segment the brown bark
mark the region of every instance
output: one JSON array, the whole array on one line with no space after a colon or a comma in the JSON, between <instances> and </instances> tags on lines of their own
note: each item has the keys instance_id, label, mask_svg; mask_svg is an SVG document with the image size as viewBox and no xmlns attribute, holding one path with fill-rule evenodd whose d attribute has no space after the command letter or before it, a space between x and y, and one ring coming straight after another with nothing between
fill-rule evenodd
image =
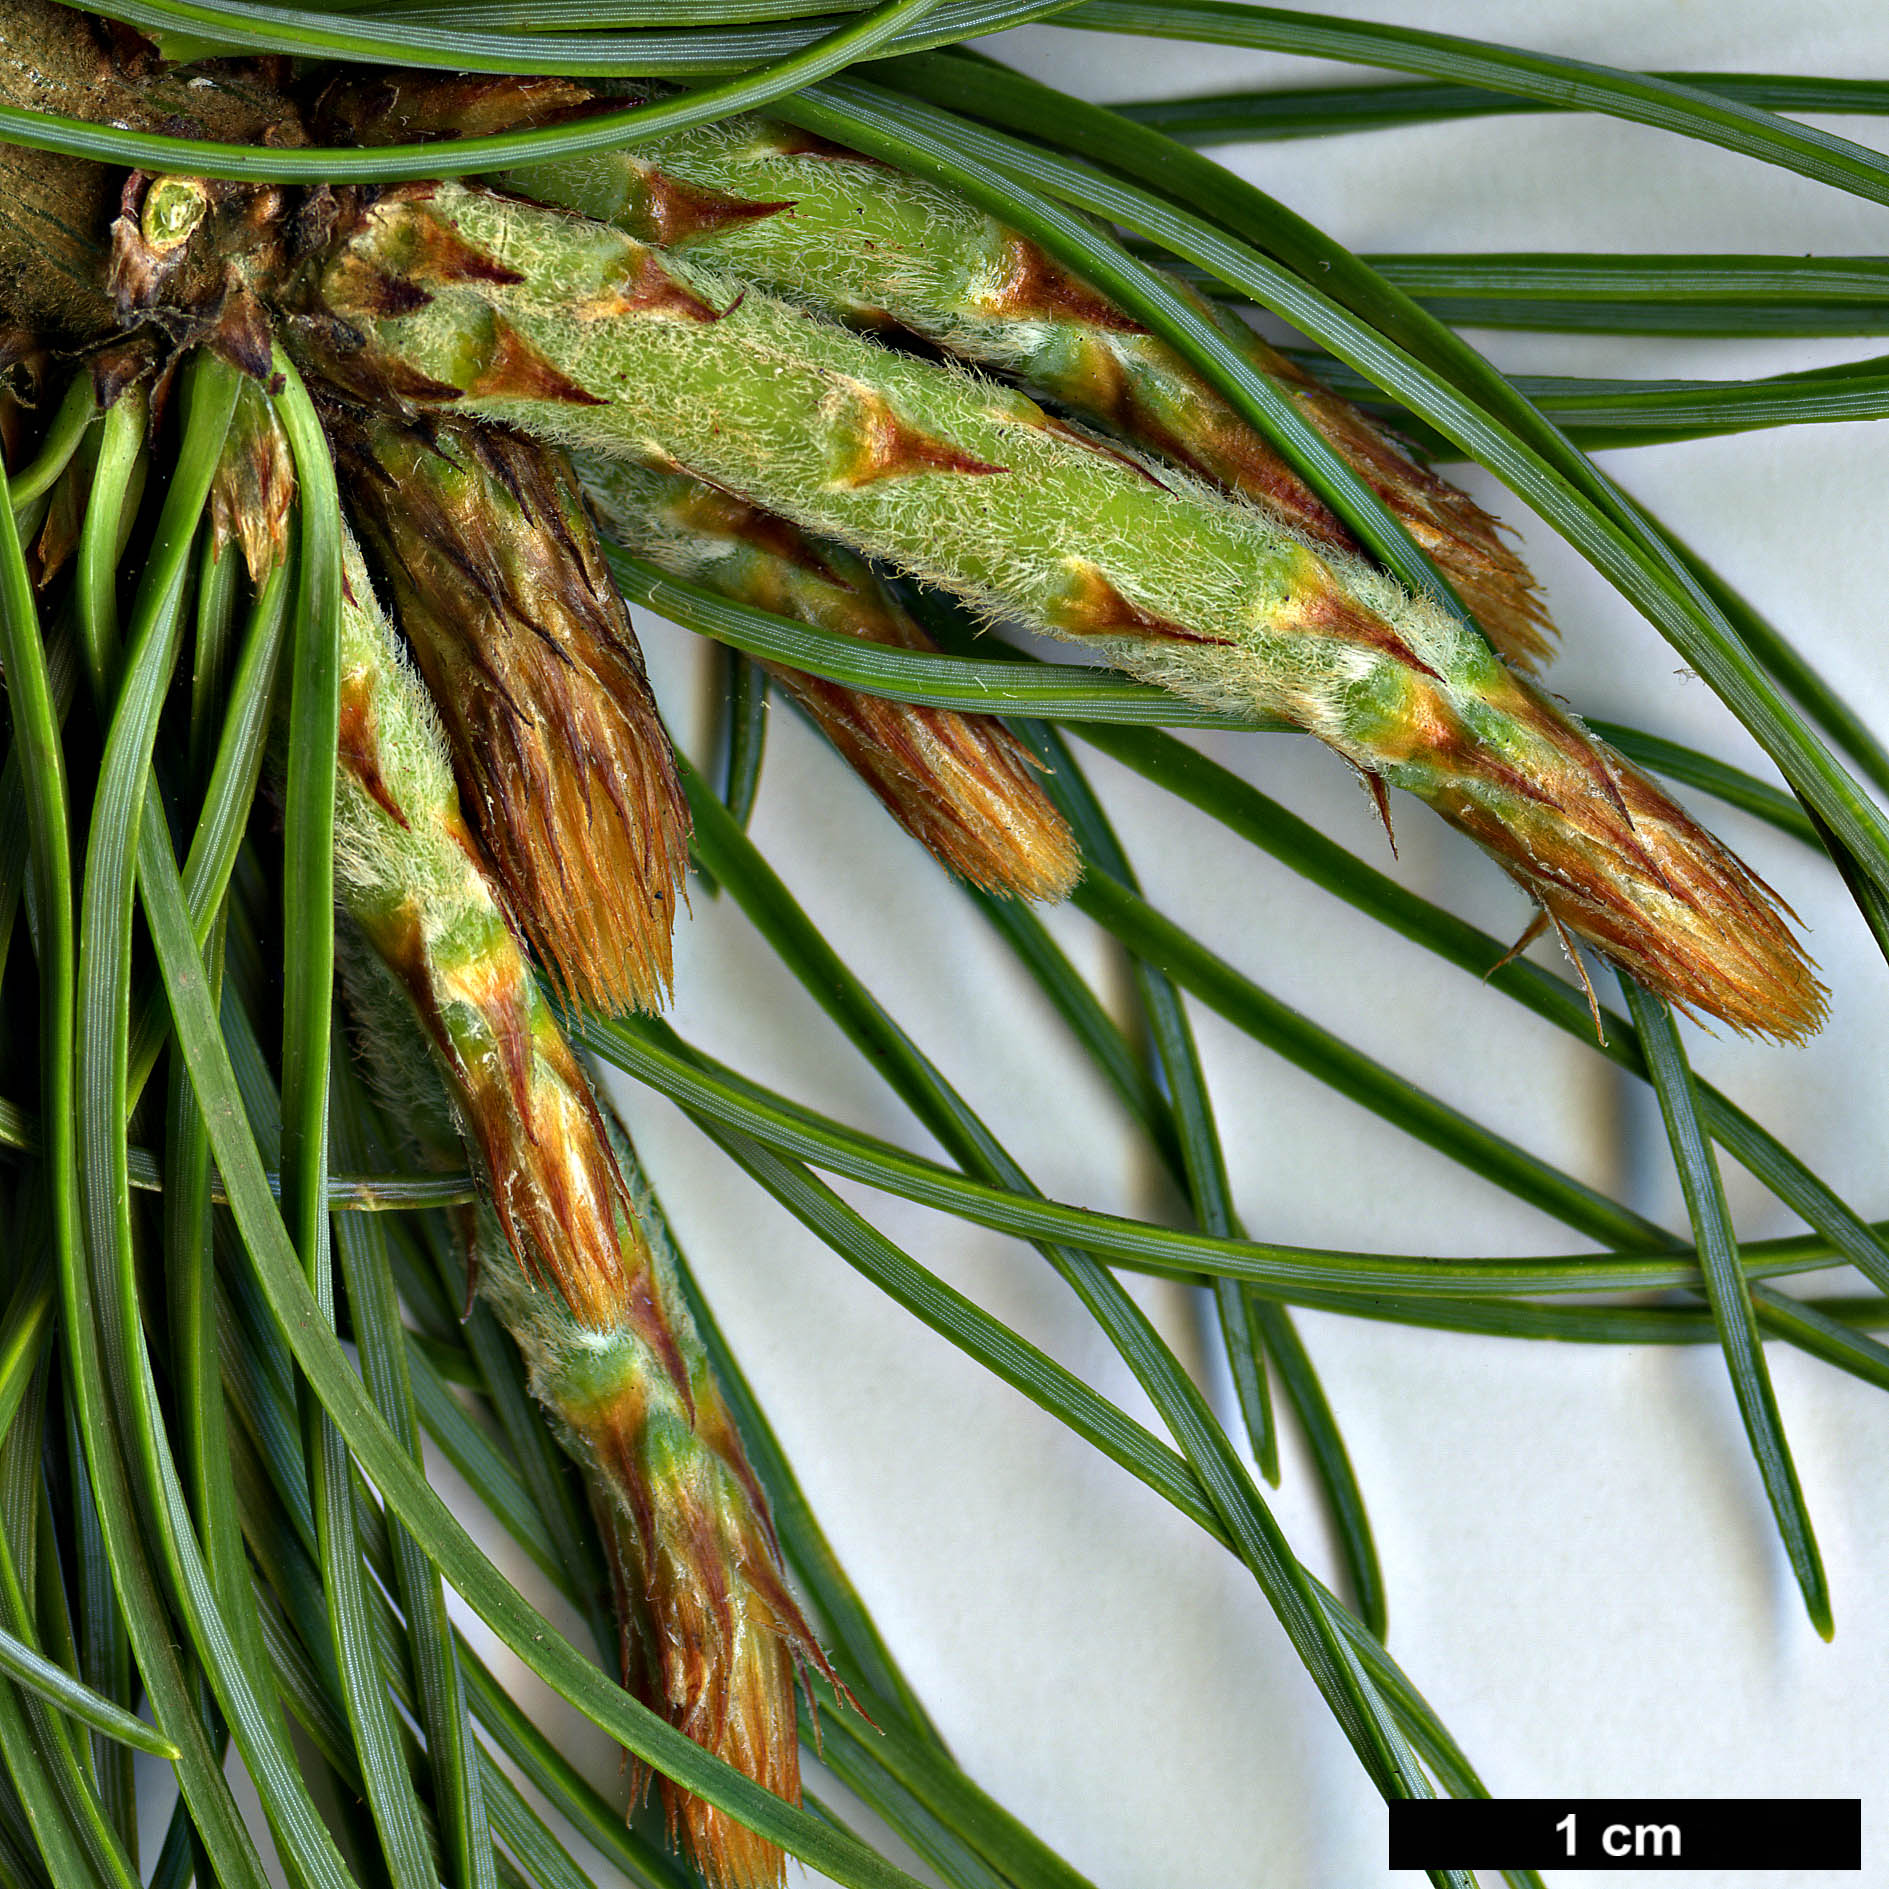
<instances>
[{"instance_id":1,"label":"brown bark","mask_svg":"<svg viewBox=\"0 0 1889 1889\"><path fill-rule=\"evenodd\" d=\"M0 101L12 106L155 132L236 142L280 141L294 113L251 62L217 61L178 72L115 55L90 17L45 0L0 0ZM82 342L117 326L106 284L109 225L117 210L122 170L0 142L0 325L19 324L43 334Z\"/></svg>"}]
</instances>

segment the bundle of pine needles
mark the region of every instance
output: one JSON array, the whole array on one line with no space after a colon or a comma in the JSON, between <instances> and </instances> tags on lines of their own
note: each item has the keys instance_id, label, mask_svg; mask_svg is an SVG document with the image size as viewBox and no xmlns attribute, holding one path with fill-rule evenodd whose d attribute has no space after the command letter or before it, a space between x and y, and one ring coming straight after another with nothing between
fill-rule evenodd
<instances>
[{"instance_id":1,"label":"bundle of pine needles","mask_svg":"<svg viewBox=\"0 0 1889 1889\"><path fill-rule=\"evenodd\" d=\"M1889 83L1626 71L1444 35L1207 0L835 0L639 0L310 11L230 0L0 1L0 1762L0 1875L25 1886L580 1887L573 1834L631 1883L759 1889L794 1858L839 1884L1077 1889L1088 1877L1020 1819L959 1686L951 1744L904 1667L949 1663L880 1568L878 1630L674 1237L742 1304L757 1376L846 1384L855 1433L891 1456L925 1416L919 1382L873 1384L847 1325L890 1303L978 1367L928 1422L975 1428L992 1378L1038 1407L1001 1545L958 1525L948 1485L909 1534L905 1571L931 1600L1025 1642L1092 1596L1089 1567L1045 1604L1002 1576L1098 1453L1166 1507L1105 1554L1141 1616L1176 1612L1151 1559L1176 1517L1232 1558L1241 1602L1203 1695L1287 1646L1353 1755L1331 1805L1486 1789L1429 1698L1461 1683L1394 1658L1373 1504L1340 1426L1371 1398L1328 1394L1301 1333L1305 1309L1409 1331L1720 1350L1761 1493L1812 1625L1830 1637L1831 1593L1770 1380L1765 1338L1889 1389L1889 1242L1838 1189L1690 1064L1680 1014L1780 1059L1860 1000L1810 962L1788 899L1848 902L1889 952L1889 753L1806 655L1585 453L1883 412L1876 363L1712 382L1504 376L1459 330L1768 339L1877 333L1889 290L1872 257L1356 254L1196 147L1571 108L1889 204L1889 160L1791 114L1889 110ZM1542 587L1461 463L1495 475L1708 684L1785 784L1567 703L1547 667L1586 627ZM994 32L1038 21L1034 58L1069 29L1345 61L1405 78L1101 107L1023 74ZM1562 1046L1584 1096L1661 1123L1686 1232L1635 1205L1603 1156L1551 1162L1512 1116ZM1256 981L1269 963L1315 994L1328 913L1243 930L1249 876L1281 866L1357 916L1333 1029ZM1075 1726L1149 1660L1125 1618L1107 1658L1019 1689L1017 1725ZM1481 850L1366 860L1318 783L1350 772L1387 836L1436 814ZM1047 1258L1098 1357L1079 1372L1031 1342L1011 1243ZM1548 1217L1582 1255L1492 1258L1473 1190ZM1773 886L1703 822L1713 802L1796 841ZM1719 1162L1728 1154L1806 1232L1740 1240ZM1424 1232L1406 1139L1468 1189L1452 1238ZM587 1775L545 1722L555 1698L628 1754L622 1778ZM1453 1015L1436 1069L1377 1055L1432 991ZM1321 1087L1382 1123L1387 1140L1331 1162ZM811 1485L849 1448L785 1407ZM1229 1035L1297 1067L1250 1098ZM1251 1770L1281 1741L1260 1701L1230 1735ZM974 1228L1007 1241L994 1288L964 1289ZM830 1251L878 1290L855 1301L802 1273ZM1777 1280L1840 1266L1868 1288L1794 1297ZM1078 1834L1067 1848L1099 1882L1142 1875ZM1254 784L1270 768L1325 813L1309 822ZM838 758L771 734L775 702ZM707 729L686 684L712 650Z\"/></svg>"}]
</instances>

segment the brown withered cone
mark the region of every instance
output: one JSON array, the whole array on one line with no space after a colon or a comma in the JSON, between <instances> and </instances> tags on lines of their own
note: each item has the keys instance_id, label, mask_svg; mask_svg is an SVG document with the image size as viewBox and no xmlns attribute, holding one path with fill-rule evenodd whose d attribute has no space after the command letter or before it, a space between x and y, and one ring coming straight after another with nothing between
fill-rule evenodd
<instances>
[{"instance_id":1,"label":"brown withered cone","mask_svg":"<svg viewBox=\"0 0 1889 1889\"><path fill-rule=\"evenodd\" d=\"M355 510L446 728L462 796L516 920L568 996L611 1012L660 1007L671 989L673 923L687 865L688 811L629 616L607 572L581 495L560 454L501 429L448 422L421 429L382 419L335 416L329 429Z\"/></svg>"}]
</instances>

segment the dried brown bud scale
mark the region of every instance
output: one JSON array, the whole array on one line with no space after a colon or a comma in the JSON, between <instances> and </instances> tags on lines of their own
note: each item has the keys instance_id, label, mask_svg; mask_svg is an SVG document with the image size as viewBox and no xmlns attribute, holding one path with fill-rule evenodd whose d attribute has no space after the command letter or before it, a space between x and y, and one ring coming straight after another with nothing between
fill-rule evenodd
<instances>
[{"instance_id":1,"label":"dried brown bud scale","mask_svg":"<svg viewBox=\"0 0 1889 1889\"><path fill-rule=\"evenodd\" d=\"M426 431L338 414L330 426L358 513L396 602L397 614L445 720L462 794L515 916L543 960L572 996L612 1011L659 1007L671 981L673 923L686 872L687 809L629 618L603 562L581 494L558 453L502 430L450 424Z\"/></svg>"}]
</instances>

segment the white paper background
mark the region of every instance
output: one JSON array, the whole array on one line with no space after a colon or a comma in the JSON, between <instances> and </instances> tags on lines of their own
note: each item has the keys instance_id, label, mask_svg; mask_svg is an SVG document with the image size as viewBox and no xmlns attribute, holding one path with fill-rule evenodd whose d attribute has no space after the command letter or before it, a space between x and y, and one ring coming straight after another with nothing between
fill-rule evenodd
<instances>
[{"instance_id":1,"label":"white paper background","mask_svg":"<svg viewBox=\"0 0 1889 1889\"><path fill-rule=\"evenodd\" d=\"M885 1300L722 1160L667 1104L624 1084L620 1095L686 1245L855 1581L966 1768L1098 1884L1340 1889L1420 1879L1386 1871L1382 1809L1245 1572L1156 1498ZM1391 1646L1500 1795L1863 1795L1869 1882L1889 1882L1889 1829L1877 1782L1889 1747L1889 1398L1775 1345L1770 1362L1833 1588L1839 1636L1826 1648L1804 1621L1714 1350L1579 1349L1422 1332L1300 1314L1372 1510L1390 1592ZM1132 777L1085 752L1153 902L1279 996L1528 1147L1682 1226L1656 1110L1582 1047L1359 917ZM1164 1210L1121 1115L983 921L791 714L777 707L754 836L808 910L1052 1197L1130 1213ZM1884 248L1885 210L1715 150L1609 120L1534 116L1225 151L1226 160L1355 248L1863 252ZM1606 468L1746 591L1849 697L1889 729L1881 634L1889 432L1836 426L1608 455ZM1195 1008L1241 1210L1254 1237L1402 1252L1546 1254L1580 1242L1346 1102ZM1880 1156L1889 979L1831 873L1795 844L1713 806L1707 815L1802 912L1836 1000L1827 1035L1795 1053L1688 1034L1699 1065L1870 1214L1889 1212ZM1357 12L1639 66L1889 76L1889 27L1879 6L1576 0L1439 7L1374 1ZM729 905L699 895L679 938L677 1024L687 1037L795 1096L929 1153L931 1145ZM1520 531L1564 633L1551 684L1577 704L1770 770L1703 683L1553 534L1473 470L1466 481ZM1154 1416L1082 1312L1029 1248L860 1191L849 1193L896 1241L1149 1423ZM1036 28L994 46L1029 71L1097 99L1332 80L1340 67ZM1867 354L1869 342L1754 343L1479 336L1498 363L1523 371L1736 377ZM1336 760L1298 739L1212 740L1214 753L1378 863L1386 853L1365 801ZM1399 808L1400 879L1498 932L1521 929L1523 902L1492 865L1411 803ZM677 630L644 625L653 670L677 729L700 735L700 652ZM1334 1580L1328 1543L1295 1440L1276 1508L1306 1560ZM1203 1370L1198 1303L1176 1288L1134 1285L1181 1353ZM1086 920L1050 913L1056 936L1111 995L1121 974ZM1742 1230L1759 1237L1793 1225L1746 1175L1726 1170ZM612 1788L612 1759L574 1723L571 1750ZM1880 144L1880 120L1831 127Z\"/></svg>"}]
</instances>

